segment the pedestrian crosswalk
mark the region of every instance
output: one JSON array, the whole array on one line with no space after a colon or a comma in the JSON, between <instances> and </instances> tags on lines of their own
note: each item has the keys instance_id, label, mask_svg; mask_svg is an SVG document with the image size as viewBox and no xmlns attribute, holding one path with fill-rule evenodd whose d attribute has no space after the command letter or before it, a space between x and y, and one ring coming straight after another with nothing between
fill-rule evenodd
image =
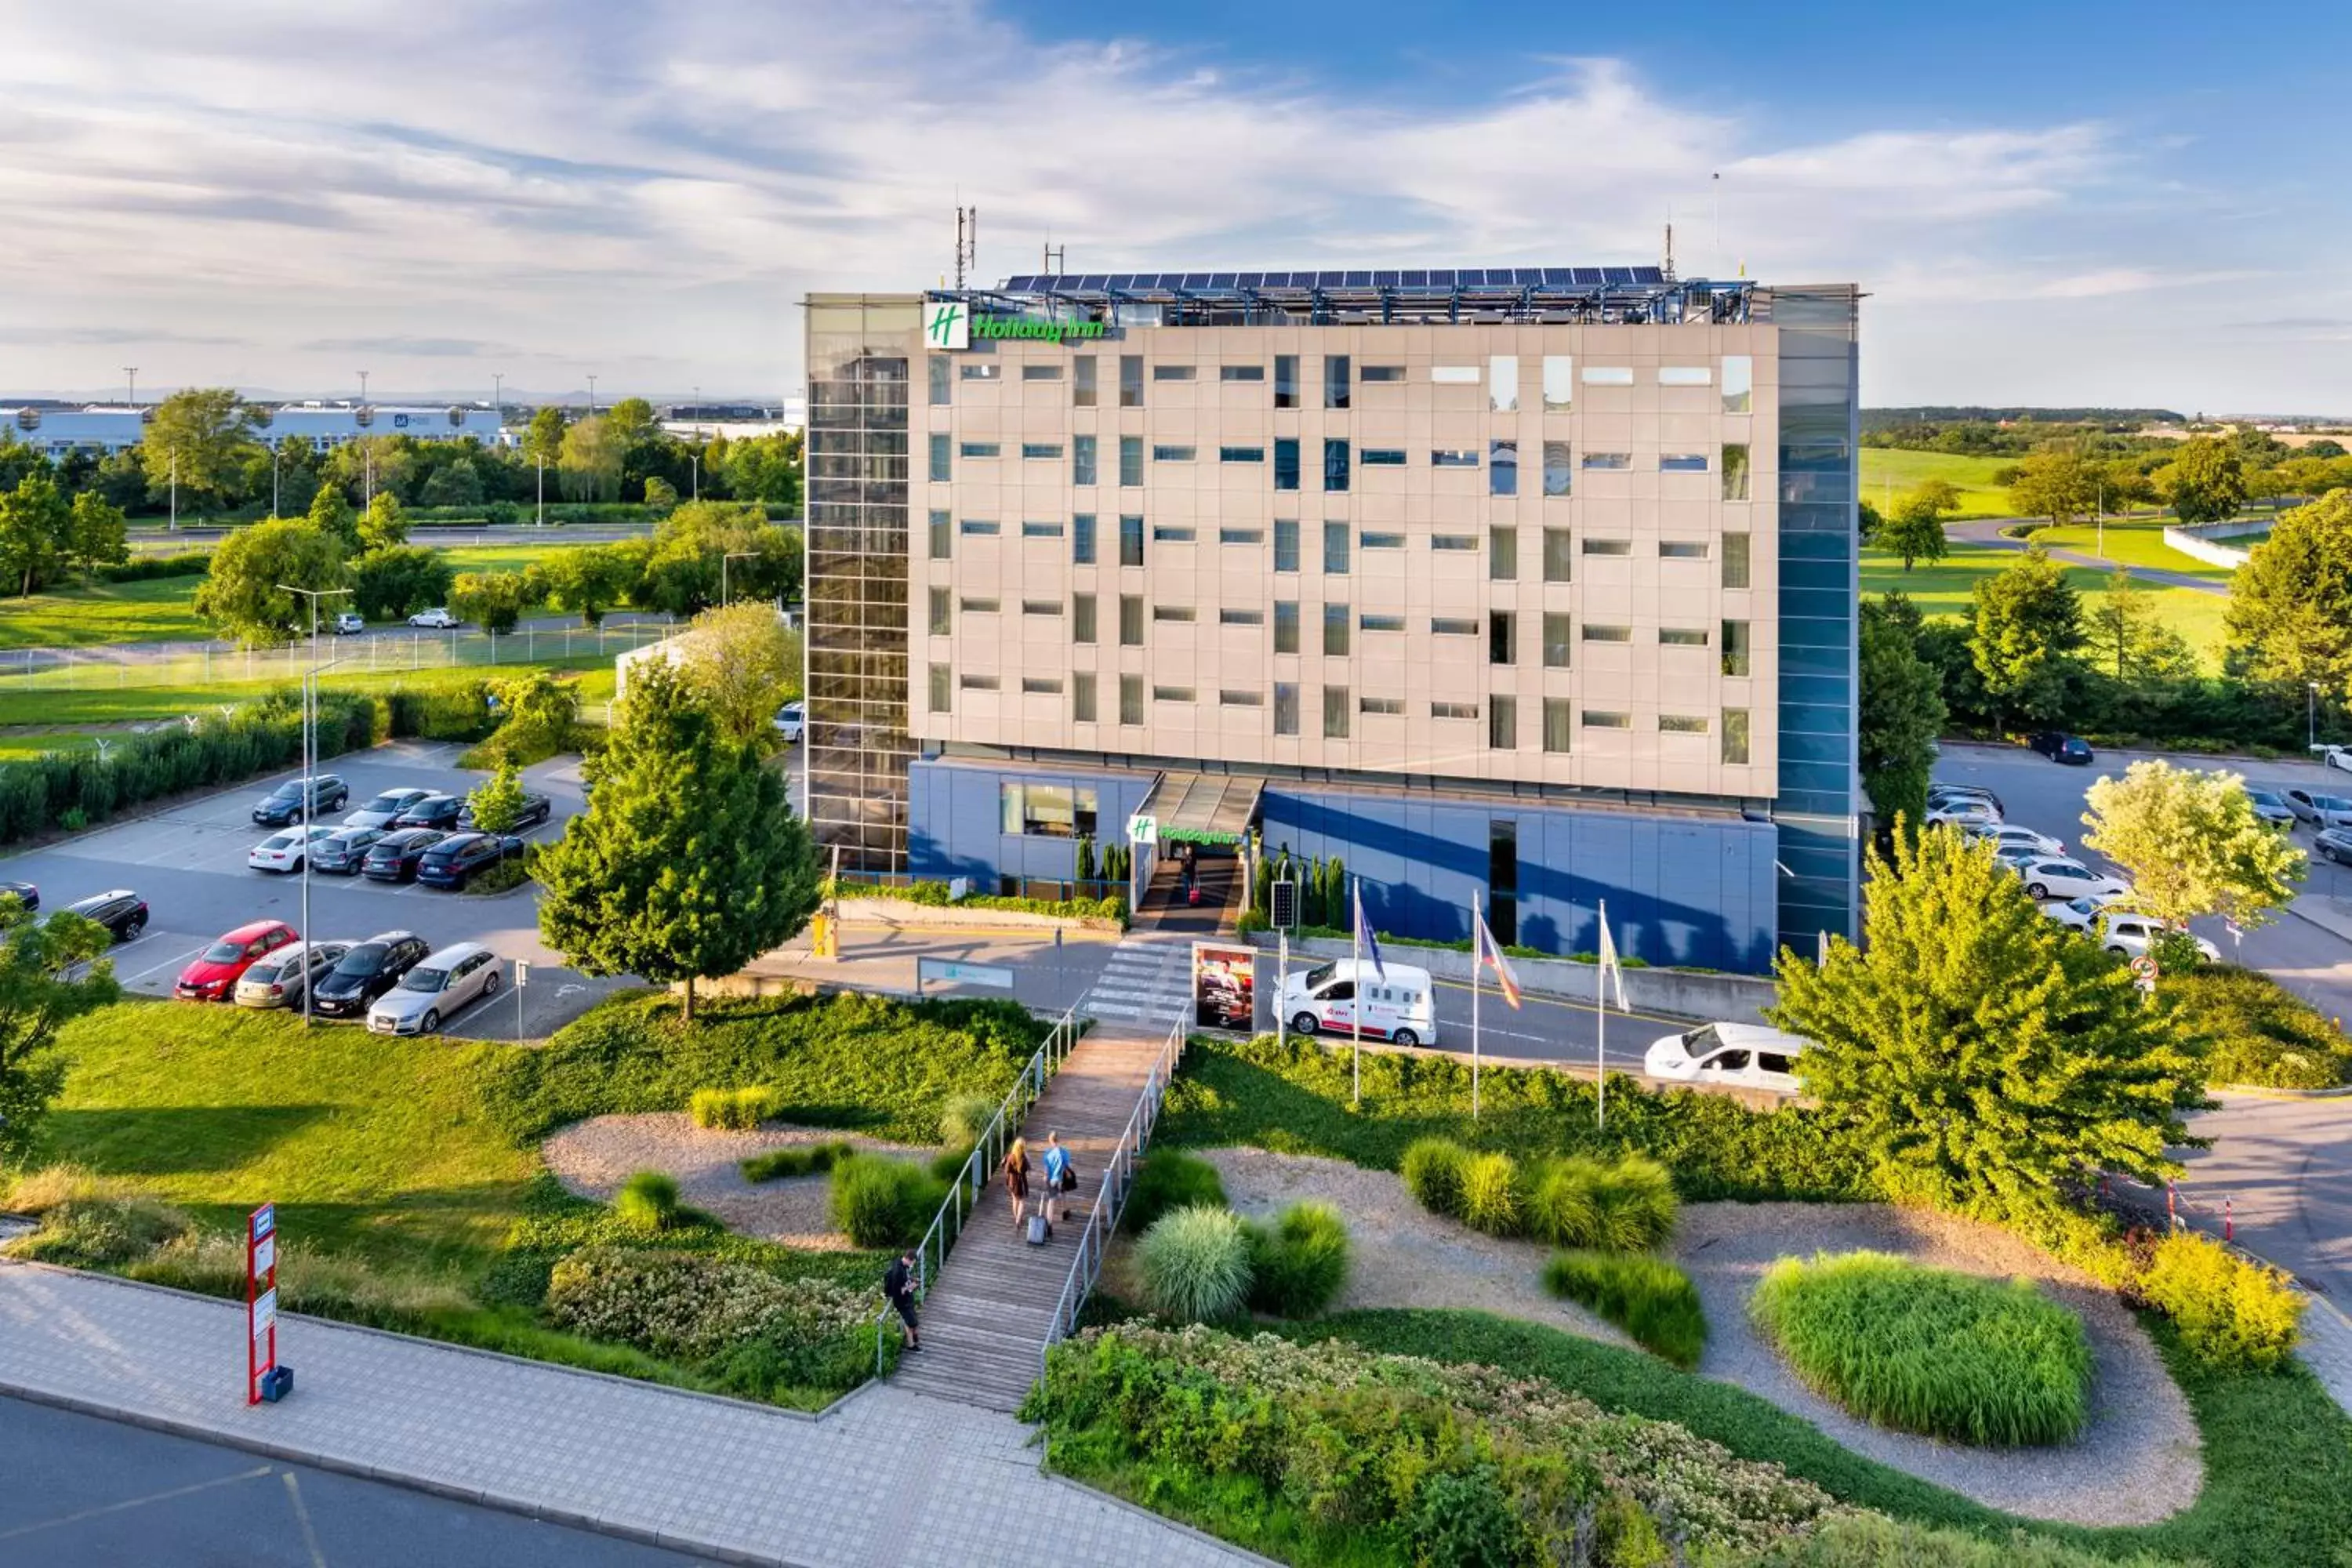
<instances>
[{"instance_id":1,"label":"pedestrian crosswalk","mask_svg":"<svg viewBox=\"0 0 2352 1568\"><path fill-rule=\"evenodd\" d=\"M1190 940L1156 939L1129 934L1113 949L1103 972L1078 1005L1079 1011L1097 1018L1132 1024L1171 1024L1191 1005Z\"/></svg>"}]
</instances>

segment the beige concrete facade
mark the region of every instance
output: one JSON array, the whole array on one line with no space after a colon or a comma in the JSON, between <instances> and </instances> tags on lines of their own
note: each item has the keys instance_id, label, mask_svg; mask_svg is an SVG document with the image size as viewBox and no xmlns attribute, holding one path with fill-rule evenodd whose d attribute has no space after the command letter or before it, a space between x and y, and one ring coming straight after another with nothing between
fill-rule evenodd
<instances>
[{"instance_id":1,"label":"beige concrete facade","mask_svg":"<svg viewBox=\"0 0 2352 1568\"><path fill-rule=\"evenodd\" d=\"M916 741L1759 799L1776 795L1778 342L1770 324L1143 327L1091 342L986 341L937 353L910 340L908 731ZM1326 358L1349 358L1348 408L1326 406ZM1497 442L1516 442L1517 495L1493 494ZM1347 489L1325 488L1325 443L1349 442ZM1297 441L1299 489L1276 490L1277 441ZM1296 356L1297 408L1276 408L1277 356ZM1143 565L1121 565L1122 519L1142 519ZM1140 406L1121 406L1121 357L1141 358ZM1727 673L1727 622L1745 626L1746 673ZM1326 571L1326 525L1344 525L1346 571ZM1139 443L1141 484L1121 485L1121 438ZM1745 500L1727 481L1727 451L1746 451ZM1076 559L1079 518L1094 518L1094 563ZM1745 758L1727 743L1727 714L1746 714ZM1297 525L1297 570L1277 570L1277 543ZM1077 446L1094 438L1094 483L1077 483ZM1296 606L1297 651L1277 646L1285 605ZM1344 628L1345 652L1325 653L1327 617ZM1096 390L1091 407L1074 396L1089 359ZM1546 494L1549 466L1556 485L1564 442L1568 495ZM1517 707L1505 732L1493 727L1497 698ZM1745 586L1726 556L1745 537ZM1496 648L1496 614L1510 616L1509 647ZM934 471L934 437L947 437L947 473Z\"/></svg>"}]
</instances>

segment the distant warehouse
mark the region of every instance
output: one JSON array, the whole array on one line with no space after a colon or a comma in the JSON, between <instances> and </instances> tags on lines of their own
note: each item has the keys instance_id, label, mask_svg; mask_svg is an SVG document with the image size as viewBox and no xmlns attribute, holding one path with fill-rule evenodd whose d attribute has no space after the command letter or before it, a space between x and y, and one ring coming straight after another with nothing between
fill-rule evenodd
<instances>
[{"instance_id":1,"label":"distant warehouse","mask_svg":"<svg viewBox=\"0 0 2352 1568\"><path fill-rule=\"evenodd\" d=\"M472 436L487 445L513 444L504 431L499 411L484 405L406 405L312 401L277 405L257 404L257 439L272 448L290 438L301 438L320 448L337 447L364 436L403 434L423 440L455 440ZM56 459L76 450L110 453L141 444L153 406L30 405L0 408L0 439L12 439Z\"/></svg>"}]
</instances>

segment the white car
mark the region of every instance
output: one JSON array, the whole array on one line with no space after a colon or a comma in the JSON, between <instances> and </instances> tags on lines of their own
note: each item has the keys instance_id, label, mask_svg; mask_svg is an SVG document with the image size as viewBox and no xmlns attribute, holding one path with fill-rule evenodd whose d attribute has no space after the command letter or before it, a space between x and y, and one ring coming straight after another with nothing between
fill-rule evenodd
<instances>
[{"instance_id":1,"label":"white car","mask_svg":"<svg viewBox=\"0 0 2352 1568\"><path fill-rule=\"evenodd\" d=\"M306 848L338 831L334 825L315 823L304 827L293 827L276 833L251 850L248 856L248 868L284 873L299 871L303 867Z\"/></svg>"},{"instance_id":2,"label":"white car","mask_svg":"<svg viewBox=\"0 0 2352 1568\"><path fill-rule=\"evenodd\" d=\"M1793 1070L1795 1059L1811 1044L1805 1038L1762 1026L1719 1022L1657 1038L1644 1055L1644 1072L1652 1078L1674 1082L1731 1085L1795 1093L1801 1087Z\"/></svg>"},{"instance_id":3,"label":"white car","mask_svg":"<svg viewBox=\"0 0 2352 1568\"><path fill-rule=\"evenodd\" d=\"M343 827L358 829L383 829L409 808L436 792L418 787L404 787L384 792L370 800L365 805L348 814L342 823Z\"/></svg>"},{"instance_id":4,"label":"white car","mask_svg":"<svg viewBox=\"0 0 2352 1568\"><path fill-rule=\"evenodd\" d=\"M437 1033L443 1023L473 1001L494 995L502 976L495 953L477 942L459 942L433 952L404 973L398 984L371 1005L365 1025L373 1033L400 1035Z\"/></svg>"},{"instance_id":5,"label":"white car","mask_svg":"<svg viewBox=\"0 0 2352 1568\"><path fill-rule=\"evenodd\" d=\"M789 744L797 743L802 740L805 723L804 704L799 700L783 704L772 720L772 726L783 742Z\"/></svg>"},{"instance_id":6,"label":"white car","mask_svg":"<svg viewBox=\"0 0 2352 1568\"><path fill-rule=\"evenodd\" d=\"M2110 953L2134 958L2147 953L2156 936L2165 929L2162 923L2152 917L2132 912L2110 911L2105 914L2101 945ZM2221 954L2216 945L2205 939L2191 936L2198 949L2207 962L2219 962Z\"/></svg>"},{"instance_id":7,"label":"white car","mask_svg":"<svg viewBox=\"0 0 2352 1568\"><path fill-rule=\"evenodd\" d=\"M412 626L436 629L449 629L457 627L459 623L446 607L433 607L409 615L407 624Z\"/></svg>"},{"instance_id":8,"label":"white car","mask_svg":"<svg viewBox=\"0 0 2352 1568\"><path fill-rule=\"evenodd\" d=\"M2099 919L2105 907L2090 898L2075 898L2071 900L2051 900L2041 905L2041 913L2066 929L2087 934L2095 934Z\"/></svg>"},{"instance_id":9,"label":"white car","mask_svg":"<svg viewBox=\"0 0 2352 1568\"><path fill-rule=\"evenodd\" d=\"M1955 797L1930 808L1925 819L1927 826L1950 826L1964 829L1998 827L2003 825L2002 815L1988 802L1970 797Z\"/></svg>"},{"instance_id":10,"label":"white car","mask_svg":"<svg viewBox=\"0 0 2352 1568\"><path fill-rule=\"evenodd\" d=\"M2310 750L2318 756L2323 766L2352 773L2352 749L2339 744L2313 745Z\"/></svg>"},{"instance_id":11,"label":"white car","mask_svg":"<svg viewBox=\"0 0 2352 1568\"><path fill-rule=\"evenodd\" d=\"M356 634L364 630L366 626L365 618L355 611L345 611L337 615L333 626L334 632L338 635Z\"/></svg>"},{"instance_id":12,"label":"white car","mask_svg":"<svg viewBox=\"0 0 2352 1568\"><path fill-rule=\"evenodd\" d=\"M2128 897L2131 889L2126 882L2095 871L2076 861L2060 856L2013 862L2029 895L2038 902L2053 899L2087 898L2105 906Z\"/></svg>"},{"instance_id":13,"label":"white car","mask_svg":"<svg viewBox=\"0 0 2352 1568\"><path fill-rule=\"evenodd\" d=\"M2062 841L2020 825L1997 825L1975 824L1963 826L1963 830L1972 841L1992 842L1998 852L2012 849L2029 849L2043 857L2063 856L2065 847Z\"/></svg>"},{"instance_id":14,"label":"white car","mask_svg":"<svg viewBox=\"0 0 2352 1568\"><path fill-rule=\"evenodd\" d=\"M328 973L352 945L342 942L310 943L299 942L270 953L250 966L240 978L232 997L236 1005L257 1008L299 1007L307 985Z\"/></svg>"}]
</instances>

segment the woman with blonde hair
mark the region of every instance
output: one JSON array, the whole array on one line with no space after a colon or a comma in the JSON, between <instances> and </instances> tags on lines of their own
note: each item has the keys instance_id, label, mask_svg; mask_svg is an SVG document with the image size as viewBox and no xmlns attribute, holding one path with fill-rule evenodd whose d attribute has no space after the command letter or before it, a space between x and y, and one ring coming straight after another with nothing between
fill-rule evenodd
<instances>
[{"instance_id":1,"label":"woman with blonde hair","mask_svg":"<svg viewBox=\"0 0 2352 1568\"><path fill-rule=\"evenodd\" d=\"M1012 1205L1016 1232L1023 1228L1026 1216L1030 1168L1025 1140L1016 1137L1011 1144L1002 1168L1005 1189Z\"/></svg>"}]
</instances>

